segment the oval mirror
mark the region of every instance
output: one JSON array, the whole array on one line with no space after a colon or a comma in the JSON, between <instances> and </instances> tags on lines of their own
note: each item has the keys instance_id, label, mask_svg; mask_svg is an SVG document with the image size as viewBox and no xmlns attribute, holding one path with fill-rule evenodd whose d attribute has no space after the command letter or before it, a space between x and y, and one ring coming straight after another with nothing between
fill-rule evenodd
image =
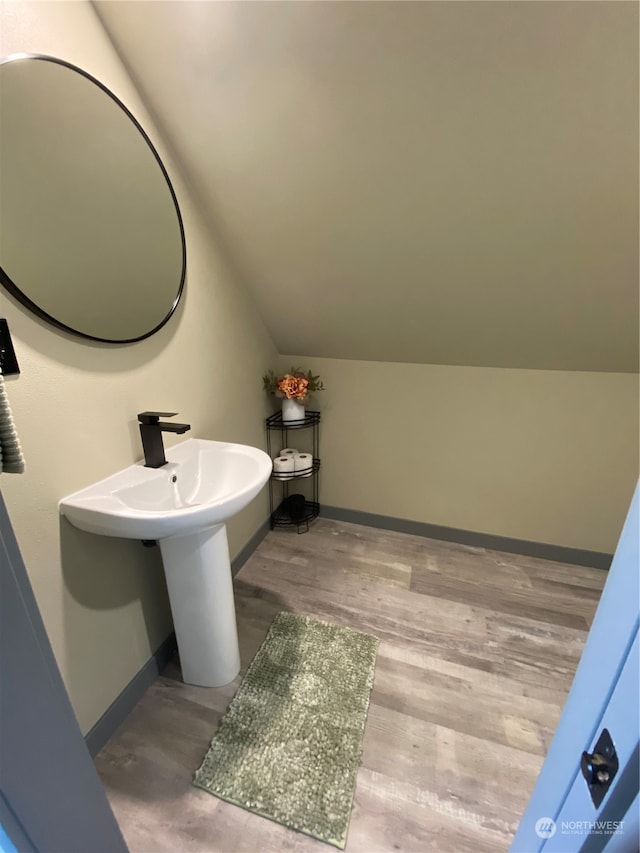
<instances>
[{"instance_id":1,"label":"oval mirror","mask_svg":"<svg viewBox=\"0 0 640 853\"><path fill-rule=\"evenodd\" d=\"M150 336L165 324L177 306L184 284L186 257L184 231L177 200L166 171L147 134L120 100L95 78L71 64L49 56L19 55L0 62L0 283L23 304L47 322L84 337L112 343L133 342Z\"/></svg>"}]
</instances>

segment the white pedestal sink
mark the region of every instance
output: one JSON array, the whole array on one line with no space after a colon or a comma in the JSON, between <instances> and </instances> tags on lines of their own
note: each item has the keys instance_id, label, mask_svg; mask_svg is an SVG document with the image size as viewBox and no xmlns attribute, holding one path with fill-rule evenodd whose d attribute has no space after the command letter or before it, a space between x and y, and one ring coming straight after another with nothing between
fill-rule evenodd
<instances>
[{"instance_id":1,"label":"white pedestal sink","mask_svg":"<svg viewBox=\"0 0 640 853\"><path fill-rule=\"evenodd\" d=\"M142 461L61 500L59 510L76 528L95 534L144 540L157 540L161 550L184 680L197 686L214 687L229 683L237 676L240 666L232 582L225 522L248 504L268 481L272 468L271 458L261 450L250 446L197 439L189 439L166 450L167 464L159 469L146 468Z\"/></svg>"}]
</instances>

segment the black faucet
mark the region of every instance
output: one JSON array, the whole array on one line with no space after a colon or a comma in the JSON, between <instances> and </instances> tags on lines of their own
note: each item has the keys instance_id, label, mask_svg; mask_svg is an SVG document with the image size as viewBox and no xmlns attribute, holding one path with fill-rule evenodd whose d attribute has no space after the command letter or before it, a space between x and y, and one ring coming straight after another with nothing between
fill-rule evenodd
<instances>
[{"instance_id":1,"label":"black faucet","mask_svg":"<svg viewBox=\"0 0 640 853\"><path fill-rule=\"evenodd\" d=\"M160 421L160 417L171 417L178 413L158 412L147 411L137 415L140 426L140 430L145 459L145 467L158 468L168 463L165 456L162 436L162 432L171 432L179 434L183 434L191 428L189 424L171 423Z\"/></svg>"}]
</instances>

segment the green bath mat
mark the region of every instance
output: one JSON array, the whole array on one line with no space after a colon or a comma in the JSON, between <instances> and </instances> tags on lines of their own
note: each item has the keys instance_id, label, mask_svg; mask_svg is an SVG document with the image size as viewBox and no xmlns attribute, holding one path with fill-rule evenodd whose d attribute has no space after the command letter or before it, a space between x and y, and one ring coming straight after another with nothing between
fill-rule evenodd
<instances>
[{"instance_id":1,"label":"green bath mat","mask_svg":"<svg viewBox=\"0 0 640 853\"><path fill-rule=\"evenodd\" d=\"M307 617L283 612L276 616L263 643L219 725L204 760L195 775L193 784L225 800L344 850L345 846L371 688L373 683L378 638Z\"/></svg>"}]
</instances>

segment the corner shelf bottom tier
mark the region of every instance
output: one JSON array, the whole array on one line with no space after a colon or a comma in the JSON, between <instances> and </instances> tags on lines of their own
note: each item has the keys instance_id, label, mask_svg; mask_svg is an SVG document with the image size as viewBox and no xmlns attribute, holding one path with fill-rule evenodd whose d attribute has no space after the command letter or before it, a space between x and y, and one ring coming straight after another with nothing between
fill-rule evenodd
<instances>
[{"instance_id":1,"label":"corner shelf bottom tier","mask_svg":"<svg viewBox=\"0 0 640 853\"><path fill-rule=\"evenodd\" d=\"M299 517L292 518L288 510L285 498L271 515L271 528L292 528L297 527L298 532L302 532L301 527L306 531L308 528L309 522L318 517L320 510L320 503L315 501L305 500L303 511Z\"/></svg>"}]
</instances>

